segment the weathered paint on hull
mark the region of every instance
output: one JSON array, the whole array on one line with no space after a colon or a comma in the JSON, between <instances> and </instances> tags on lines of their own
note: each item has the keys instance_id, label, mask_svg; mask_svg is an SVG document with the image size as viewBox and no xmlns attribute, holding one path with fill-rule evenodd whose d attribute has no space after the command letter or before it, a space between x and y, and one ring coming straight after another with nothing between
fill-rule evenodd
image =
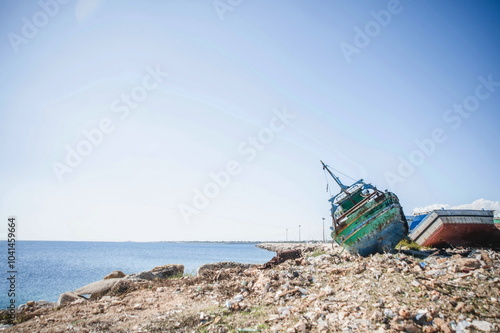
<instances>
[{"instance_id":1,"label":"weathered paint on hull","mask_svg":"<svg viewBox=\"0 0 500 333\"><path fill-rule=\"evenodd\" d=\"M467 246L492 247L500 247L500 232L493 222L493 212L489 211L459 210L439 210L433 212L426 217L418 227L410 234L410 238L420 245L430 247Z\"/></svg>"},{"instance_id":2,"label":"weathered paint on hull","mask_svg":"<svg viewBox=\"0 0 500 333\"><path fill-rule=\"evenodd\" d=\"M364 218L362 216L352 223L332 235L336 242L353 254L358 254L362 256L367 256L371 254L387 252L391 250L407 235L408 227L403 213L401 207L394 196L387 199L379 206L386 206Z\"/></svg>"},{"instance_id":3,"label":"weathered paint on hull","mask_svg":"<svg viewBox=\"0 0 500 333\"><path fill-rule=\"evenodd\" d=\"M362 237L353 242L345 243L344 246L350 253L366 256L376 253L382 253L391 251L407 234L407 230L401 221L401 217L396 217L384 225L378 230L373 230Z\"/></svg>"}]
</instances>

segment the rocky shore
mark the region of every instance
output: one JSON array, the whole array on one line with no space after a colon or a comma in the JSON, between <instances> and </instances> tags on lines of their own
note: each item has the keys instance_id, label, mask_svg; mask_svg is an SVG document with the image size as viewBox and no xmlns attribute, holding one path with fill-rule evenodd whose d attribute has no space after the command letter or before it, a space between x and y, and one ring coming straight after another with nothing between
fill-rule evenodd
<instances>
[{"instance_id":1,"label":"rocky shore","mask_svg":"<svg viewBox=\"0 0 500 333\"><path fill-rule=\"evenodd\" d=\"M409 250L363 257L354 256L330 244L285 244L262 244L258 247L280 252L291 250L300 256L277 256L270 265L254 265L231 263L218 263L201 266L196 276L183 276L180 272L181 265L166 265L131 276L124 276L115 271L107 278L69 293L56 304L40 302L28 302L17 311L14 326L3 328L5 332L424 332L500 332L500 253L490 250L466 249L414 251Z\"/></svg>"},{"instance_id":2,"label":"rocky shore","mask_svg":"<svg viewBox=\"0 0 500 333\"><path fill-rule=\"evenodd\" d=\"M324 251L329 251L334 249L332 243L262 243L255 246L273 252L279 252L291 250L300 250L305 252Z\"/></svg>"}]
</instances>

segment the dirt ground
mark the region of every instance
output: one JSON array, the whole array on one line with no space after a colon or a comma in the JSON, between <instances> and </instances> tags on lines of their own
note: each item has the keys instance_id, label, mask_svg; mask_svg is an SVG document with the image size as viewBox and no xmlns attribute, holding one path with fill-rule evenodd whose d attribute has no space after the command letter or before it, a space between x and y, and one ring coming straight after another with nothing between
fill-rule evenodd
<instances>
[{"instance_id":1,"label":"dirt ground","mask_svg":"<svg viewBox=\"0 0 500 333\"><path fill-rule=\"evenodd\" d=\"M18 312L15 326L3 328L4 332L447 332L500 332L500 253L492 250L465 249L413 251L409 250L371 256L365 258L348 254L340 248L319 245L303 247L303 256L266 268L261 266L208 269L196 276L165 279L125 281L104 296L89 300L79 299L63 306L31 302ZM291 247L286 244L277 248L273 245L272 249L284 250Z\"/></svg>"}]
</instances>

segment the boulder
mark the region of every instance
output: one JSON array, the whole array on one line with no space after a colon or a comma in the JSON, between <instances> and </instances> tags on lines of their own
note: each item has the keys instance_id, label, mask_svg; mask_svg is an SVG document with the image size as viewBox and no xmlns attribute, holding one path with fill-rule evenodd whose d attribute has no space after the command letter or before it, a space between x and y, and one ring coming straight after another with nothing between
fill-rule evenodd
<instances>
[{"instance_id":1,"label":"boulder","mask_svg":"<svg viewBox=\"0 0 500 333\"><path fill-rule=\"evenodd\" d=\"M107 279L122 278L126 276L122 271L113 271L104 277L105 281Z\"/></svg>"},{"instance_id":2,"label":"boulder","mask_svg":"<svg viewBox=\"0 0 500 333\"><path fill-rule=\"evenodd\" d=\"M146 280L150 281L155 279L157 277L150 271L146 271L144 272L131 274L126 276L125 279L130 280Z\"/></svg>"},{"instance_id":3,"label":"boulder","mask_svg":"<svg viewBox=\"0 0 500 333\"><path fill-rule=\"evenodd\" d=\"M203 265L199 267L197 273L198 275L202 274L207 271L220 270L220 269L231 268L239 268L243 270L245 270L255 265L250 264L245 264L233 262L219 262L215 263L212 263Z\"/></svg>"},{"instance_id":4,"label":"boulder","mask_svg":"<svg viewBox=\"0 0 500 333\"><path fill-rule=\"evenodd\" d=\"M133 283L132 281L125 279L123 279L114 284L110 291L110 294L115 295L120 295L131 291L134 290Z\"/></svg>"},{"instance_id":5,"label":"boulder","mask_svg":"<svg viewBox=\"0 0 500 333\"><path fill-rule=\"evenodd\" d=\"M277 252L277 256L273 257L269 262L265 263L262 267L266 269L268 269L283 262L287 260L294 259L298 258L302 256L302 250L298 249L293 249L295 250L287 250L279 252Z\"/></svg>"},{"instance_id":6,"label":"boulder","mask_svg":"<svg viewBox=\"0 0 500 333\"><path fill-rule=\"evenodd\" d=\"M179 276L182 276L184 272L184 266L179 264L167 264L169 265L158 266L152 269L151 272L157 277L163 279Z\"/></svg>"},{"instance_id":7,"label":"boulder","mask_svg":"<svg viewBox=\"0 0 500 333\"><path fill-rule=\"evenodd\" d=\"M79 296L84 295L90 295L93 299L104 295L111 290L111 289L117 282L121 280L121 278L113 278L111 279L101 280L89 284L80 288L76 289L73 293Z\"/></svg>"},{"instance_id":8,"label":"boulder","mask_svg":"<svg viewBox=\"0 0 500 333\"><path fill-rule=\"evenodd\" d=\"M73 302L74 301L79 299L78 295L75 294L71 292L66 292L62 294L61 294L57 302L57 306L62 306Z\"/></svg>"}]
</instances>

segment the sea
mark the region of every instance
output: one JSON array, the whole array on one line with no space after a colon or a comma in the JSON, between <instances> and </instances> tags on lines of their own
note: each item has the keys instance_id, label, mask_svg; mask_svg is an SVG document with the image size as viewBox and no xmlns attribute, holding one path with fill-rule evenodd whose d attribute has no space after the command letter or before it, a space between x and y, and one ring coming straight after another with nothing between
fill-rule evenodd
<instances>
[{"instance_id":1,"label":"sea","mask_svg":"<svg viewBox=\"0 0 500 333\"><path fill-rule=\"evenodd\" d=\"M116 270L120 270L126 274L138 273L148 271L157 266L169 264L184 264L186 274L196 274L196 270L203 264L224 261L259 264L265 263L273 257L274 253L255 247L256 243L206 243L194 242L190 243L180 242L90 242L58 241L17 241L15 250L14 265L9 268L8 261L7 241L0 241L0 270L2 277L0 281L0 309L6 309L13 298L16 307L31 300L40 301L56 302L61 293L74 290L92 282L100 280L109 273Z\"/></svg>"}]
</instances>

